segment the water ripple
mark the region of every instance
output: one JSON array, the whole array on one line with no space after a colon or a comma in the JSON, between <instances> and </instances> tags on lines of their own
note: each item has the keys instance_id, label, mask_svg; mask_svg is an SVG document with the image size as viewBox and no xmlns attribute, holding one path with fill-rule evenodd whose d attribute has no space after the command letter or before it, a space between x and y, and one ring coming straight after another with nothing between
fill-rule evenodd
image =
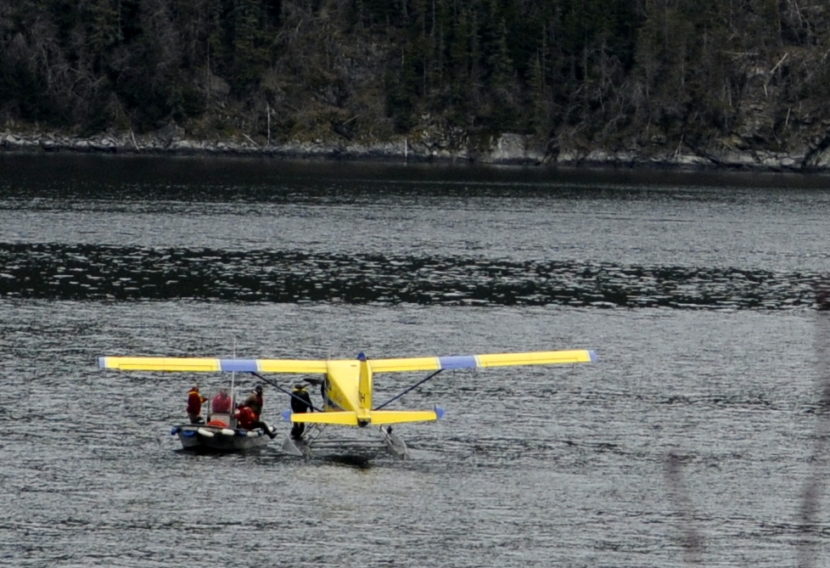
<instances>
[{"instance_id":1,"label":"water ripple","mask_svg":"<svg viewBox=\"0 0 830 568\"><path fill-rule=\"evenodd\" d=\"M0 245L0 297L90 300L187 299L285 303L310 302L442 305L557 305L607 307L666 307L678 309L752 309L775 310L815 307L815 290L825 277L819 274L730 268L621 265L610 263L547 260L521 261L432 256L348 255L269 250L233 251L202 248L161 248L21 243Z\"/></svg>"}]
</instances>

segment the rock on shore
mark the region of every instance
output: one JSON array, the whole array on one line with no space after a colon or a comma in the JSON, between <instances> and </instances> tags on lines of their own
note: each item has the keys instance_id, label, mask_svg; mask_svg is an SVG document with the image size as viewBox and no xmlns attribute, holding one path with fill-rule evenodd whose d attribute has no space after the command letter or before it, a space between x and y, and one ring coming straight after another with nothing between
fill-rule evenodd
<instances>
[{"instance_id":1,"label":"rock on shore","mask_svg":"<svg viewBox=\"0 0 830 568\"><path fill-rule=\"evenodd\" d=\"M82 152L132 154L180 154L255 155L280 157L373 160L463 162L500 165L507 164L521 165L655 167L703 169L737 169L767 171L827 171L830 167L830 148L820 148L795 154L751 149L722 148L701 150L680 145L668 150L660 147L619 150L566 148L546 149L534 141L532 137L514 133L504 133L475 148L462 136L431 133L423 133L417 137L368 142L312 140L262 144L246 136L229 139L200 140L188 137L182 128L173 124L149 134L136 135L132 131L83 137L53 132L23 133L0 129L0 151Z\"/></svg>"}]
</instances>

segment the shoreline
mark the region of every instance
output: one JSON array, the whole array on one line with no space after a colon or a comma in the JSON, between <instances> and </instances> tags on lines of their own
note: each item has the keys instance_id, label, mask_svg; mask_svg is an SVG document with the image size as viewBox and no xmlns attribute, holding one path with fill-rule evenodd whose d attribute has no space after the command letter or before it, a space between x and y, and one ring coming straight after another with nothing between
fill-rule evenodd
<instances>
[{"instance_id":1,"label":"shoreline","mask_svg":"<svg viewBox=\"0 0 830 568\"><path fill-rule=\"evenodd\" d=\"M641 169L676 171L737 172L819 174L830 172L830 152L812 157L777 152L753 150L739 150L695 152L689 148L684 153L678 148L671 152L651 151L564 150L552 155L534 147L529 137L517 134L503 134L491 144L489 150L473 151L401 138L397 140L366 143L328 143L320 140L274 144L259 144L253 140L199 140L187 138L178 134L160 131L152 134L136 135L132 132L81 137L54 133L25 134L0 130L0 153L114 154L128 156L231 156L307 160L464 164L487 166L513 166L543 168L588 168Z\"/></svg>"}]
</instances>

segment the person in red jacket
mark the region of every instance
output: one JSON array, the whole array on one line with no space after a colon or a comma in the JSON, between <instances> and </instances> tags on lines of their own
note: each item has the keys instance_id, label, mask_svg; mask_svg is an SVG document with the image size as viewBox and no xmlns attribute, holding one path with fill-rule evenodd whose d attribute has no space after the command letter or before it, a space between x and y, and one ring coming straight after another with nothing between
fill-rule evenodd
<instances>
[{"instance_id":1,"label":"person in red jacket","mask_svg":"<svg viewBox=\"0 0 830 568\"><path fill-rule=\"evenodd\" d=\"M201 406L207 399L200 394L198 383L190 389L187 394L187 404L186 411L191 423L194 424L201 423L203 420L201 416Z\"/></svg>"},{"instance_id":2,"label":"person in red jacket","mask_svg":"<svg viewBox=\"0 0 830 568\"><path fill-rule=\"evenodd\" d=\"M256 428L260 428L265 433L272 439L276 436L276 433L264 422L260 420L252 407L244 404L242 404L237 409L235 413L235 417L237 421L237 425L241 428L247 430L252 430Z\"/></svg>"},{"instance_id":3,"label":"person in red jacket","mask_svg":"<svg viewBox=\"0 0 830 568\"><path fill-rule=\"evenodd\" d=\"M211 411L214 413L230 413L232 402L227 390L223 388L216 394L212 400L211 407Z\"/></svg>"},{"instance_id":4,"label":"person in red jacket","mask_svg":"<svg viewBox=\"0 0 830 568\"><path fill-rule=\"evenodd\" d=\"M251 430L257 427L258 421L255 413L251 407L246 405L240 405L236 411L235 416L236 417L238 426L247 430Z\"/></svg>"}]
</instances>

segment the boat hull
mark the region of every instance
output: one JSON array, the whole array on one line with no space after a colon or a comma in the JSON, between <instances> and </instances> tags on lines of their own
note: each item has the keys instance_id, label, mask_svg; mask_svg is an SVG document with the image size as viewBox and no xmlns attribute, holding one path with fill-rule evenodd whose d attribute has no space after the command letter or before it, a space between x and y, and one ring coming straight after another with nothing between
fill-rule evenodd
<instances>
[{"instance_id":1,"label":"boat hull","mask_svg":"<svg viewBox=\"0 0 830 568\"><path fill-rule=\"evenodd\" d=\"M258 430L246 430L238 428L234 429L202 424L175 425L170 433L178 436L184 450L194 450L220 452L236 452L252 450L267 445L270 440L269 436Z\"/></svg>"}]
</instances>

